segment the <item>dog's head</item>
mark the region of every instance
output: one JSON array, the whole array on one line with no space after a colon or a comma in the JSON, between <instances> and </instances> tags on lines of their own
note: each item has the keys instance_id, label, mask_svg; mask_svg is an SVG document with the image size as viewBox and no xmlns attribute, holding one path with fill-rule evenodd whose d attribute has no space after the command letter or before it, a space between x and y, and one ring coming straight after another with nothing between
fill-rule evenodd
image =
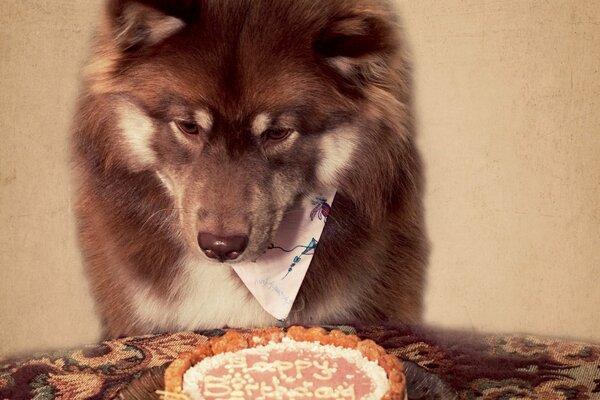
<instances>
[{"instance_id":1,"label":"dog's head","mask_svg":"<svg viewBox=\"0 0 600 400\"><path fill-rule=\"evenodd\" d=\"M86 73L87 95L102 99L107 110L95 112L110 114L114 125L109 133L85 133L103 149L102 170L121 168L133 173L150 173L169 199L176 216L165 221L174 225L188 247L202 257L231 262L256 259L270 244L271 236L289 207L305 194L324 186L335 187L347 197L357 196L359 206L377 208L391 196L387 188L396 177L396 153L408 136L407 90L393 16L386 3L372 0L216 0L178 1L122 0L109 2L104 25L99 34L96 49Z\"/></svg>"}]
</instances>

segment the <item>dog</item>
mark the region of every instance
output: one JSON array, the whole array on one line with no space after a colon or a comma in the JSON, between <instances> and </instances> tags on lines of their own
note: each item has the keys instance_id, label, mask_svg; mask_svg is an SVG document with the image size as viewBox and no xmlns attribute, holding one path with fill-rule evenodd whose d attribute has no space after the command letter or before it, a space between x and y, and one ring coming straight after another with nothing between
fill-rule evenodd
<instances>
[{"instance_id":1,"label":"dog","mask_svg":"<svg viewBox=\"0 0 600 400\"><path fill-rule=\"evenodd\" d=\"M278 322L265 312L233 271L230 265L255 260L266 251L285 213L301 199L325 186L338 190L315 256L285 324L374 324L390 321L413 323L421 321L428 250L422 203L423 186L422 167L415 139L411 94L411 69L393 8L382 0L110 0L106 8L83 79L83 86L75 117L72 147L78 188L76 202L81 247L106 338L180 330L272 326Z\"/></svg>"}]
</instances>

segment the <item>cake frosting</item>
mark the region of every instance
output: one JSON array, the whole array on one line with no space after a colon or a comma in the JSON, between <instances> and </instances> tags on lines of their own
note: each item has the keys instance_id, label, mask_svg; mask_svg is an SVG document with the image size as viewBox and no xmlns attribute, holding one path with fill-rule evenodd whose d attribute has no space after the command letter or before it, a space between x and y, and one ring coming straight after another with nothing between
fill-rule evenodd
<instances>
[{"instance_id":1,"label":"cake frosting","mask_svg":"<svg viewBox=\"0 0 600 400\"><path fill-rule=\"evenodd\" d=\"M278 328L271 328L242 333L231 330L221 337L211 339L208 343L201 344L191 352L181 354L165 371L165 391L160 392L163 399L218 400L320 399L373 400L405 400L405 380L402 363L370 339L362 340L353 335L348 335L338 330L326 331L321 328L290 327L286 332Z\"/></svg>"},{"instance_id":2,"label":"cake frosting","mask_svg":"<svg viewBox=\"0 0 600 400\"><path fill-rule=\"evenodd\" d=\"M281 343L273 343L232 353L223 353L203 360L188 370L183 377L183 392L193 400L234 399L254 399L258 400L275 399L301 399L305 398L328 399L379 400L389 389L388 378L383 368L376 363L365 358L359 351L330 345L321 345L315 342L298 342L285 337Z\"/></svg>"}]
</instances>

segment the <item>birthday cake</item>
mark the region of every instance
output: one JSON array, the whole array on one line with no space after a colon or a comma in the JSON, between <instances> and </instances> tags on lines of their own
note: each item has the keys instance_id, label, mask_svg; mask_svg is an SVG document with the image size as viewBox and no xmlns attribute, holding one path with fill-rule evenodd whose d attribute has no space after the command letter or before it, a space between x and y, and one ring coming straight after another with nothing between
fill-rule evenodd
<instances>
[{"instance_id":1,"label":"birthday cake","mask_svg":"<svg viewBox=\"0 0 600 400\"><path fill-rule=\"evenodd\" d=\"M243 400L250 399L308 399L405 400L405 379L401 362L393 355L386 354L385 350L370 340L361 340L357 337L335 330L328 332L320 328L290 327L286 333L277 327L255 331L246 336L232 330L219 338L214 338L189 353L181 354L165 371L165 391L161 393L164 399L210 400L215 399Z\"/></svg>"}]
</instances>

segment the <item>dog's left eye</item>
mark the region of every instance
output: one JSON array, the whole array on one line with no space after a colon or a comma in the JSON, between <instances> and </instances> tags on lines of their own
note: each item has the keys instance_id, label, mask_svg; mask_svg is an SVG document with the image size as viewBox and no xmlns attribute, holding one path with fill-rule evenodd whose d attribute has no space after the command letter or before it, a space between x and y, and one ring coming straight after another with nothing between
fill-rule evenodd
<instances>
[{"instance_id":1,"label":"dog's left eye","mask_svg":"<svg viewBox=\"0 0 600 400\"><path fill-rule=\"evenodd\" d=\"M291 135L292 132L293 134L293 129L268 129L263 133L263 137L265 141L281 141L285 139Z\"/></svg>"},{"instance_id":2,"label":"dog's left eye","mask_svg":"<svg viewBox=\"0 0 600 400\"><path fill-rule=\"evenodd\" d=\"M199 130L198 124L192 121L178 120L180 121L175 121L175 123L177 127L181 132L185 134L192 135L198 134Z\"/></svg>"}]
</instances>

